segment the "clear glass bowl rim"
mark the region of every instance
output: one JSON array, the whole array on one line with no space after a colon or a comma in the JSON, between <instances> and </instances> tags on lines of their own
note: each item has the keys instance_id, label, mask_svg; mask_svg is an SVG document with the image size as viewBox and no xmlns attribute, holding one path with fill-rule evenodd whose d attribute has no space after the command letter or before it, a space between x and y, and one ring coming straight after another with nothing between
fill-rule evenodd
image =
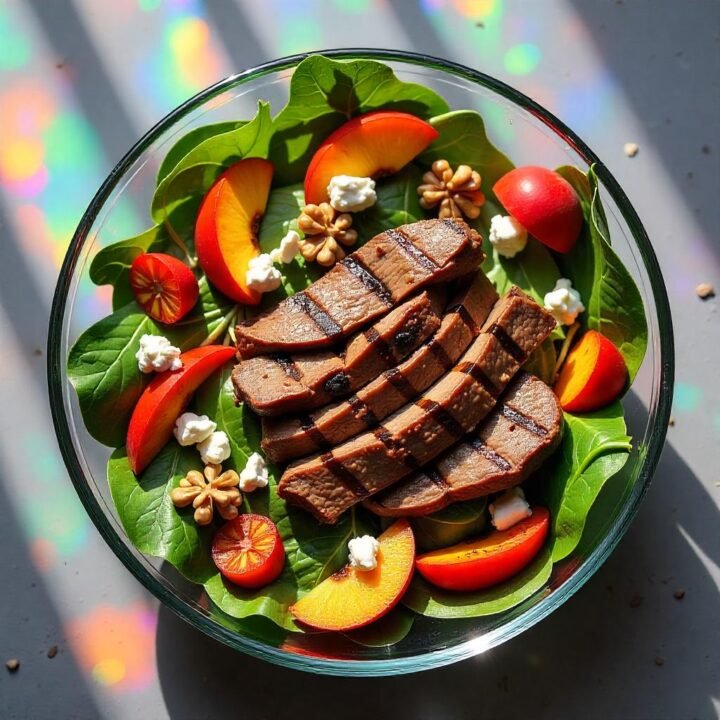
<instances>
[{"instance_id":1,"label":"clear glass bowl rim","mask_svg":"<svg viewBox=\"0 0 720 720\"><path fill-rule=\"evenodd\" d=\"M92 199L73 236L61 268L52 303L48 335L47 372L51 413L60 449L72 482L88 514L111 549L147 590L180 617L209 636L249 655L283 666L322 674L356 676L378 676L410 673L439 667L471 657L502 643L532 626L559 607L584 585L617 545L627 530L650 483L664 444L670 414L674 375L674 344L669 303L659 264L642 222L618 182L587 144L559 119L532 99L503 82L483 73L453 62L427 55L403 51L362 48L342 48L303 53L280 58L230 76L203 90L169 113L145 134L115 166ZM566 582L511 623L497 630L489 641L480 643L472 639L451 647L411 657L377 660L320 659L289 653L241 636L213 621L177 597L151 574L130 551L109 522L87 483L71 437L63 397L65 359L62 355L62 330L66 303L75 268L88 235L104 203L132 165L158 137L186 114L222 92L268 74L292 68L307 56L319 54L339 59L367 59L405 63L438 70L486 87L533 115L565 139L588 164L594 164L599 179L616 204L632 235L647 272L656 309L659 330L660 382L655 424L657 431L652 433L638 478L613 528Z\"/></svg>"}]
</instances>

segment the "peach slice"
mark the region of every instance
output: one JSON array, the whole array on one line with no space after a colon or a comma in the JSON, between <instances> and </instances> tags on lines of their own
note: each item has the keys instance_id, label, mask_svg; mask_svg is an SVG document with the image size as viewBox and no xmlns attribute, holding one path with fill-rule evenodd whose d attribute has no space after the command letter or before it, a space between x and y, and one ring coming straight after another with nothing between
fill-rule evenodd
<instances>
[{"instance_id":1,"label":"peach slice","mask_svg":"<svg viewBox=\"0 0 720 720\"><path fill-rule=\"evenodd\" d=\"M610 403L619 395L626 383L627 369L622 355L612 342L598 331L588 330L570 352L555 384L554 390L559 399L562 409L569 412L588 412L599 409Z\"/></svg>"},{"instance_id":2,"label":"peach slice","mask_svg":"<svg viewBox=\"0 0 720 720\"><path fill-rule=\"evenodd\" d=\"M298 621L315 629L330 631L347 631L367 625L386 614L400 601L412 578L415 554L415 543L412 530L407 520L401 519L388 528L379 538L378 565L373 571L363 571L347 566L326 579L291 607L290 611Z\"/></svg>"},{"instance_id":3,"label":"peach slice","mask_svg":"<svg viewBox=\"0 0 720 720\"><path fill-rule=\"evenodd\" d=\"M433 142L440 135L430 124L411 114L392 111L375 111L351 119L331 134L316 151L307 169L304 186L306 203L318 204L329 200L327 188L332 177L339 175L375 178L397 172Z\"/></svg>"},{"instance_id":4,"label":"peach slice","mask_svg":"<svg viewBox=\"0 0 720 720\"><path fill-rule=\"evenodd\" d=\"M172 436L175 421L182 412L195 390L215 371L235 357L235 348L229 346L209 345L192 349L180 355L183 365L181 369L157 374L146 387L135 407L129 423L126 444L127 454L132 471L137 475L142 472Z\"/></svg>"},{"instance_id":5,"label":"peach slice","mask_svg":"<svg viewBox=\"0 0 720 720\"><path fill-rule=\"evenodd\" d=\"M258 304L261 294L247 287L246 277L249 261L260 253L257 233L267 203L274 167L269 161L258 158L248 158L237 162L219 176L202 201L196 222L195 239L198 260L209 281L229 298L245 304Z\"/></svg>"}]
</instances>

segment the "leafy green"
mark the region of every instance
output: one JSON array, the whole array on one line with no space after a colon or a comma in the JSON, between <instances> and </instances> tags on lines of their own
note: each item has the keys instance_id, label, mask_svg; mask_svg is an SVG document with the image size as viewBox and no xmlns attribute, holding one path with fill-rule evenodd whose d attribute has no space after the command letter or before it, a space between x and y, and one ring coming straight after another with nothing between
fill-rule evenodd
<instances>
[{"instance_id":1,"label":"leafy green","mask_svg":"<svg viewBox=\"0 0 720 720\"><path fill-rule=\"evenodd\" d=\"M437 159L445 159L455 168L461 164L468 164L481 175L481 188L488 199L495 198L492 188L499 179L513 168L511 161L492 144L487 136L483 119L477 111L465 110L457 110L432 118L429 123L441 134L418 158L420 162L428 166Z\"/></svg>"},{"instance_id":2,"label":"leafy green","mask_svg":"<svg viewBox=\"0 0 720 720\"><path fill-rule=\"evenodd\" d=\"M421 85L400 81L386 64L370 60L337 61L318 55L313 55L303 60L296 68L291 79L288 103L275 118L273 125L273 135L270 145L270 159L275 165L275 181L278 186L296 183L302 180L311 157L328 135L353 116L380 109L408 112L425 119L448 111L447 102L433 91Z\"/></svg>"},{"instance_id":3,"label":"leafy green","mask_svg":"<svg viewBox=\"0 0 720 720\"><path fill-rule=\"evenodd\" d=\"M94 324L80 336L71 349L68 359L68 376L77 393L81 412L87 429L96 440L113 448L124 444L127 427L133 408L150 378L139 371L136 356L142 334L157 334L165 336L183 351L197 346L221 326L232 306L228 300L211 288L204 277L200 282L200 295L197 305L190 314L174 325L162 325L152 320L133 302Z\"/></svg>"},{"instance_id":4,"label":"leafy green","mask_svg":"<svg viewBox=\"0 0 720 720\"><path fill-rule=\"evenodd\" d=\"M239 125L236 129L208 137L199 143L176 164L169 174L164 177L156 189L151 206L151 214L156 223L166 222L173 209L189 198L204 194L222 171L244 157L266 157L271 134L272 121L270 115L269 104L261 101L258 105L258 112L251 121Z\"/></svg>"},{"instance_id":5,"label":"leafy green","mask_svg":"<svg viewBox=\"0 0 720 720\"><path fill-rule=\"evenodd\" d=\"M475 500L451 504L447 507L439 511L423 517L412 518L411 522L416 541L420 547L426 550L431 550L452 545L462 540L472 534L478 533L484 528L486 519L486 497Z\"/></svg>"},{"instance_id":6,"label":"leafy green","mask_svg":"<svg viewBox=\"0 0 720 720\"><path fill-rule=\"evenodd\" d=\"M379 180L376 187L377 199L376 204L364 211L353 215L353 227L358 231L360 242L365 242L377 234L400 225L417 221L425 217L425 212L420 206L416 188L421 182L422 172L416 165L410 165L397 173L385 179Z\"/></svg>"},{"instance_id":7,"label":"leafy green","mask_svg":"<svg viewBox=\"0 0 720 720\"><path fill-rule=\"evenodd\" d=\"M551 387L554 383L555 379L555 367L557 360L557 355L554 342L552 337L547 337L543 342L529 357L523 367L525 371L538 377Z\"/></svg>"},{"instance_id":8,"label":"leafy green","mask_svg":"<svg viewBox=\"0 0 720 720\"><path fill-rule=\"evenodd\" d=\"M235 130L243 125L246 121L226 121L202 126L193 129L179 139L170 149L165 156L158 171L156 184L160 184L171 172L181 160L201 143L209 138Z\"/></svg>"},{"instance_id":9,"label":"leafy green","mask_svg":"<svg viewBox=\"0 0 720 720\"><path fill-rule=\"evenodd\" d=\"M202 583L217 572L210 555L212 527L201 528L193 521L193 508L176 509L171 500L169 493L190 470L202 470L202 463L195 447L183 448L172 439L138 478L132 473L124 447L114 451L108 462L108 482L119 518L129 538L140 551L167 560L184 576L194 582Z\"/></svg>"},{"instance_id":10,"label":"leafy green","mask_svg":"<svg viewBox=\"0 0 720 720\"><path fill-rule=\"evenodd\" d=\"M646 351L648 334L643 302L638 289L630 274L610 245L608 227L600 198L597 177L592 167L588 172L587 177L576 168L567 165L557 170L572 184L580 198L586 221L582 234L572 251L559 258L564 275L572 280L574 286L579 292L586 308L581 318L588 328L597 330L607 337L618 347L626 362L631 384L641 364Z\"/></svg>"},{"instance_id":11,"label":"leafy green","mask_svg":"<svg viewBox=\"0 0 720 720\"><path fill-rule=\"evenodd\" d=\"M506 582L487 590L465 593L448 591L432 586L416 574L407 592L403 598L402 603L419 614L440 619L472 618L491 615L506 611L520 604L542 589L550 577L553 563L550 551L545 549L526 569Z\"/></svg>"},{"instance_id":12,"label":"leafy green","mask_svg":"<svg viewBox=\"0 0 720 720\"><path fill-rule=\"evenodd\" d=\"M403 640L409 633L414 623L415 615L404 607L399 606L383 617L367 626L345 634L347 638L360 645L373 648L383 648L392 646Z\"/></svg>"},{"instance_id":13,"label":"leafy green","mask_svg":"<svg viewBox=\"0 0 720 720\"><path fill-rule=\"evenodd\" d=\"M576 547L580 540L587 516L605 483L624 466L631 450L631 440L626 431L622 405L618 400L609 406L595 412L582 415L564 414L564 434L561 448L544 470L545 496L553 521L553 538L552 559L556 562L568 556Z\"/></svg>"}]
</instances>

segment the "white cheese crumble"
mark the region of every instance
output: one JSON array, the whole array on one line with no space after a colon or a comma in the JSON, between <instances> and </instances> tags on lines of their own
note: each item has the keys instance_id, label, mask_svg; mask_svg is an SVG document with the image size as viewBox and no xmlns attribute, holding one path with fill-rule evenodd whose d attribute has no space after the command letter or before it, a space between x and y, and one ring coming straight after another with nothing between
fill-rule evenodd
<instances>
[{"instance_id":1,"label":"white cheese crumble","mask_svg":"<svg viewBox=\"0 0 720 720\"><path fill-rule=\"evenodd\" d=\"M135 356L138 363L138 367L143 373L162 372L169 370L178 370L184 366L180 357L181 352L179 348L173 346L167 338L163 336L144 334L140 340L140 347Z\"/></svg>"},{"instance_id":2,"label":"white cheese crumble","mask_svg":"<svg viewBox=\"0 0 720 720\"><path fill-rule=\"evenodd\" d=\"M216 429L217 425L205 415L197 415L191 412L185 412L177 418L173 432L178 442L182 446L190 446L201 442L207 439Z\"/></svg>"},{"instance_id":3,"label":"white cheese crumble","mask_svg":"<svg viewBox=\"0 0 720 720\"><path fill-rule=\"evenodd\" d=\"M491 523L498 530L506 530L532 514L531 509L525 498L524 494L521 488L512 488L494 500L489 506L489 511L491 515Z\"/></svg>"},{"instance_id":4,"label":"white cheese crumble","mask_svg":"<svg viewBox=\"0 0 720 720\"><path fill-rule=\"evenodd\" d=\"M348 544L349 552L349 562L350 566L362 571L369 571L374 570L377 566L377 553L379 549L379 543L376 539L369 535L365 535L360 537L356 537L350 540Z\"/></svg>"},{"instance_id":5,"label":"white cheese crumble","mask_svg":"<svg viewBox=\"0 0 720 720\"><path fill-rule=\"evenodd\" d=\"M504 216L499 214L494 216L491 220L489 235L489 241L501 256L511 258L523 250L527 243L527 230L513 217L508 215Z\"/></svg>"},{"instance_id":6,"label":"white cheese crumble","mask_svg":"<svg viewBox=\"0 0 720 720\"><path fill-rule=\"evenodd\" d=\"M230 457L231 452L228 435L223 431L214 431L204 440L196 445L204 464L210 464L219 465Z\"/></svg>"},{"instance_id":7,"label":"white cheese crumble","mask_svg":"<svg viewBox=\"0 0 720 720\"><path fill-rule=\"evenodd\" d=\"M572 288L571 280L564 278L559 278L556 283L555 288L544 296L544 307L554 316L558 323L569 325L575 322L578 315L585 310L579 292Z\"/></svg>"},{"instance_id":8,"label":"white cheese crumble","mask_svg":"<svg viewBox=\"0 0 720 720\"><path fill-rule=\"evenodd\" d=\"M265 460L259 453L253 452L248 459L247 463L239 476L239 487L242 492L251 492L258 488L262 488L268 486L268 472Z\"/></svg>"},{"instance_id":9,"label":"white cheese crumble","mask_svg":"<svg viewBox=\"0 0 720 720\"><path fill-rule=\"evenodd\" d=\"M327 189L330 199L330 205L335 209L341 212L358 212L374 205L377 199L374 179L367 177L357 177L345 175L338 175L331 178Z\"/></svg>"},{"instance_id":10,"label":"white cheese crumble","mask_svg":"<svg viewBox=\"0 0 720 720\"><path fill-rule=\"evenodd\" d=\"M269 254L272 261L276 263L282 263L286 264L290 263L299 252L300 235L295 231L291 229L281 240L278 248L271 250Z\"/></svg>"},{"instance_id":11,"label":"white cheese crumble","mask_svg":"<svg viewBox=\"0 0 720 720\"><path fill-rule=\"evenodd\" d=\"M246 275L246 283L248 287L261 293L269 292L276 289L280 286L282 278L281 274L273 265L273 260L269 254L264 253L249 260L249 265Z\"/></svg>"}]
</instances>

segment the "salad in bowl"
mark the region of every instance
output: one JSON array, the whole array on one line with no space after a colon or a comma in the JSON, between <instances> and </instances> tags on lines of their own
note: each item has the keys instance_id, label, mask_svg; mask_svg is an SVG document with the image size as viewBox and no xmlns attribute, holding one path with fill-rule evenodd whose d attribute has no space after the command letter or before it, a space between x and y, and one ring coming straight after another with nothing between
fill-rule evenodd
<instances>
[{"instance_id":1,"label":"salad in bowl","mask_svg":"<svg viewBox=\"0 0 720 720\"><path fill-rule=\"evenodd\" d=\"M107 450L106 481L114 516L137 553L161 560L218 626L289 655L357 659L352 648L388 652L427 634L424 624L472 627L538 602L577 570L587 527L601 519L608 487L632 488L636 478L624 468L638 448L627 427L623 397L633 385L646 353L650 326L643 293L614 248L595 166L546 166L531 154L511 159L493 144L477 109L452 109L440 92L397 76L389 65L374 59L309 55L296 64L280 111L260 99L255 115L195 126L164 149L149 203L150 228L92 251L88 272L93 284L112 287L112 312L79 332L63 361L84 432Z\"/></svg>"}]
</instances>

